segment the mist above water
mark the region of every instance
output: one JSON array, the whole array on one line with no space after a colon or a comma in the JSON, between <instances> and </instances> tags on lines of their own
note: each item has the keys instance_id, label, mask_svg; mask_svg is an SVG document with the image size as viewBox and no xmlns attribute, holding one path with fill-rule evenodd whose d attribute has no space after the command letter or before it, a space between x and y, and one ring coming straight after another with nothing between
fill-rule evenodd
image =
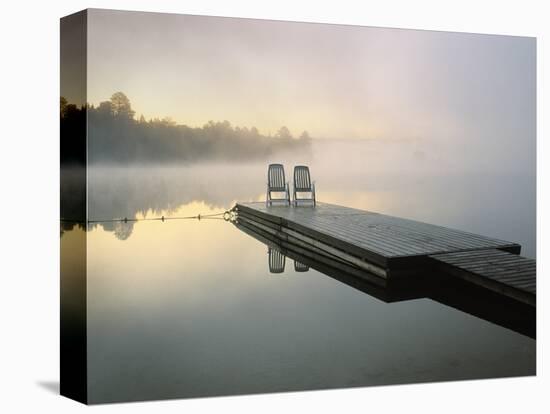
<instances>
[{"instance_id":1,"label":"mist above water","mask_svg":"<svg viewBox=\"0 0 550 414\"><path fill-rule=\"evenodd\" d=\"M202 202L211 209L223 211L230 208L238 201L256 201L265 199L267 164L276 162L285 164L286 179L291 182L293 165L308 164L316 186L319 201L337 204L429 222L520 243L524 246L523 254L535 257L535 218L536 186L534 165L529 169L509 171L505 165L491 169L474 168L473 164L454 164L454 168L448 167L446 160L431 153L419 143L345 140L313 140L311 153L287 152L262 161L244 162L208 162L191 165L126 166L122 167L92 166L88 172L89 220L98 220L142 216L150 217L173 214L179 207L195 202ZM100 224L106 229L113 229L113 224Z\"/></svg>"}]
</instances>

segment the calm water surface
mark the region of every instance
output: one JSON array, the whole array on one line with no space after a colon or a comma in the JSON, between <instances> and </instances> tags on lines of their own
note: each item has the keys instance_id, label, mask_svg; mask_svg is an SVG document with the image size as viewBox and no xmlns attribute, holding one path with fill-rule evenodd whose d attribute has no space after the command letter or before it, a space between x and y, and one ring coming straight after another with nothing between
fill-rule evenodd
<instances>
[{"instance_id":1,"label":"calm water surface","mask_svg":"<svg viewBox=\"0 0 550 414\"><path fill-rule=\"evenodd\" d=\"M88 228L88 346L89 394L92 402L188 397L294 390L527 375L535 374L535 340L426 298L387 304L312 269L298 274L288 258L284 274L269 273L267 247L223 220L183 220L166 222L102 223ZM533 176L525 173L510 174L438 173L425 169L410 175L381 166L348 165L346 174L321 162L311 170L317 182L319 200L430 222L516 242L524 246L522 254L535 258L535 184ZM93 167L89 174L89 219L172 216L218 213L232 206L236 201L262 200L265 184L265 163L245 165L204 165L199 167L129 168ZM68 243L83 230L76 229L63 234L62 243Z\"/></svg>"}]
</instances>

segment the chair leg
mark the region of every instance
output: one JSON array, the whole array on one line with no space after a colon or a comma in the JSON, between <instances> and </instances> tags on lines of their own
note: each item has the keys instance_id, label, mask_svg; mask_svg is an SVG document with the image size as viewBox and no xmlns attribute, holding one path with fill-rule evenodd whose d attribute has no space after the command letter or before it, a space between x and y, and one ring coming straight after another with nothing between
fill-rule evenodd
<instances>
[{"instance_id":1,"label":"chair leg","mask_svg":"<svg viewBox=\"0 0 550 414\"><path fill-rule=\"evenodd\" d=\"M290 208L291 203L290 198L290 194L289 185L287 182L286 187L286 196L288 205Z\"/></svg>"}]
</instances>

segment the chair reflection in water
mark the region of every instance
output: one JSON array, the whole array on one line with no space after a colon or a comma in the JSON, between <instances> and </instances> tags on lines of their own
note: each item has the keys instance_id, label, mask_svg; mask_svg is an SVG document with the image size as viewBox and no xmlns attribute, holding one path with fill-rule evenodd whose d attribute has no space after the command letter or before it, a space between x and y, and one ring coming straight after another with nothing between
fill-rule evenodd
<instances>
[{"instance_id":1,"label":"chair reflection in water","mask_svg":"<svg viewBox=\"0 0 550 414\"><path fill-rule=\"evenodd\" d=\"M294 268L295 272L305 272L309 271L309 266L295 260L294 263Z\"/></svg>"},{"instance_id":2,"label":"chair reflection in water","mask_svg":"<svg viewBox=\"0 0 550 414\"><path fill-rule=\"evenodd\" d=\"M268 247L268 257L269 271L270 273L279 274L284 272L285 268L286 260L286 256L278 250ZM309 266L295 260L294 263L294 268L295 272L305 272L309 271Z\"/></svg>"},{"instance_id":3,"label":"chair reflection in water","mask_svg":"<svg viewBox=\"0 0 550 414\"><path fill-rule=\"evenodd\" d=\"M283 273L285 269L286 256L279 251L268 247L268 257L269 269L270 273Z\"/></svg>"}]
</instances>

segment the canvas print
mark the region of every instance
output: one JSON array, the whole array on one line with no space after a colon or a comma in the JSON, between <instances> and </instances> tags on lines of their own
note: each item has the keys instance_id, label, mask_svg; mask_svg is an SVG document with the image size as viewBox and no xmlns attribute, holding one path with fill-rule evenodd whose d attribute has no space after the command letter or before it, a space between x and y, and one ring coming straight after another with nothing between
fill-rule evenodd
<instances>
[{"instance_id":1,"label":"canvas print","mask_svg":"<svg viewBox=\"0 0 550 414\"><path fill-rule=\"evenodd\" d=\"M61 394L89 404L527 376L536 375L536 39L527 37L91 9L61 18Z\"/></svg>"}]
</instances>

